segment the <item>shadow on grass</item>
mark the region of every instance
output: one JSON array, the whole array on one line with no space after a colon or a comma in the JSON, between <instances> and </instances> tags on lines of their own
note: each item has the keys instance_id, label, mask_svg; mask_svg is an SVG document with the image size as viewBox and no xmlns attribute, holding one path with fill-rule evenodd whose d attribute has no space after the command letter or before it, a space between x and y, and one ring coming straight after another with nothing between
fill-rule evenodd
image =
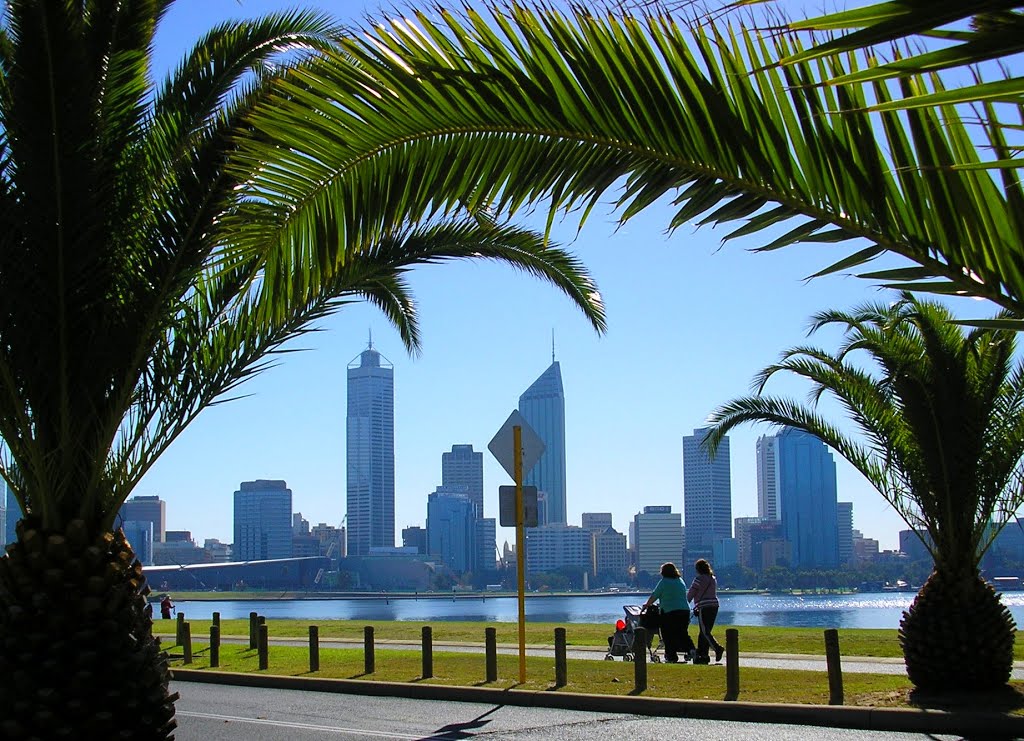
<instances>
[{"instance_id":1,"label":"shadow on grass","mask_svg":"<svg viewBox=\"0 0 1024 741\"><path fill-rule=\"evenodd\" d=\"M980 691L930 692L918 689L910 690L907 697L911 706L924 709L933 709L950 711L983 709L1007 713L1024 709L1024 691L1017 687L1008 685L995 690Z\"/></svg>"}]
</instances>

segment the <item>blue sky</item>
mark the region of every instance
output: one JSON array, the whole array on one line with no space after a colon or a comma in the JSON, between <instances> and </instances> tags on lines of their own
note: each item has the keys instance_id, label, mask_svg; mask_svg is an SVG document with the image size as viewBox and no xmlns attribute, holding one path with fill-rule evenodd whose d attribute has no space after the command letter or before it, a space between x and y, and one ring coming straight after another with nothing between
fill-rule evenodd
<instances>
[{"instance_id":1,"label":"blue sky","mask_svg":"<svg viewBox=\"0 0 1024 741\"><path fill-rule=\"evenodd\" d=\"M167 501L168 529L189 529L195 539L232 540L232 495L241 481L260 478L285 479L293 493L293 508L312 523L339 524L345 512L345 367L367 344L367 335L395 367L396 529L424 524L427 494L440 484L441 454L457 443L470 443L485 453L485 514L497 517L497 487L511 482L485 447L517 403L518 396L551 362L552 331L565 385L567 430L567 510L570 524L578 524L583 511L610 511L620 532L644 505L670 505L682 512L682 442L716 405L747 392L753 375L787 347L804 342L807 320L814 311L887 298L870 283L848 275L802 280L852 250L850 246L793 247L768 254L750 254L765 238L719 245L726 230L685 226L667 236L668 210L657 203L619 229L611 209L597 209L579 234L574 221L556 227L555 238L570 245L592 271L608 308L608 333L599 337L556 289L500 265L466 262L420 268L410 278L421 309L423 352L411 358L383 316L367 305L351 305L318 326L323 330L289 346L309 351L279 356L279 365L244 385L245 398L208 409L169 449L137 487L135 494L157 494ZM256 15L291 5L279 2L180 0L165 20L157 40L157 66L169 68L204 31L224 18ZM879 540L882 548L896 548L902 520L852 468L837 456L839 500L854 502L854 527ZM749 425L731 434L733 517L756 515L755 439L771 428ZM362 2L308 2L354 19ZM804 396L807 386L778 382L770 390ZM974 317L994 312L985 303L957 303ZM818 333L814 344L833 348L836 334ZM513 532L499 528L498 541L514 540ZM539 217L524 220L540 229Z\"/></svg>"}]
</instances>

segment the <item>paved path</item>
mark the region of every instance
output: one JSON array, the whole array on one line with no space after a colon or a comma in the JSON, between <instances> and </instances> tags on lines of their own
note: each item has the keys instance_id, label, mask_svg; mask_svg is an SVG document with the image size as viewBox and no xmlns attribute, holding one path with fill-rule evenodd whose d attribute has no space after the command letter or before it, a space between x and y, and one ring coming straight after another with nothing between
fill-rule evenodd
<instances>
[{"instance_id":1,"label":"paved path","mask_svg":"<svg viewBox=\"0 0 1024 741\"><path fill-rule=\"evenodd\" d=\"M825 656L797 654L740 653L740 666L827 672ZM905 675L905 660L898 658L842 656L842 669L844 673L865 673ZM475 642L455 643L434 640L433 645L434 651L446 651L476 653L484 653L484 644ZM603 660L607 652L600 647L568 646L566 658L573 659ZM421 650L420 642L390 640L377 638L374 645L381 650ZM360 639L321 638L319 642L320 648L361 648L364 642ZM554 646L549 644L527 645L526 653L530 656L554 657ZM270 637L271 645L308 646L308 638ZM497 651L501 654L518 655L518 646L514 644L497 644ZM1024 679L1024 662L1014 662L1011 679ZM248 636L224 636L222 643L248 644ZM173 634L160 634L165 643L173 640Z\"/></svg>"}]
</instances>

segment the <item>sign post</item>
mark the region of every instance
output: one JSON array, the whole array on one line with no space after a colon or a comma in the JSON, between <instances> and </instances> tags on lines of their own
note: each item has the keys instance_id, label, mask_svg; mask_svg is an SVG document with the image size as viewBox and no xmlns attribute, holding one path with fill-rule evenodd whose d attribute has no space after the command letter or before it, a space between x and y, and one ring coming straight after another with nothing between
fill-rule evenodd
<instances>
[{"instance_id":1,"label":"sign post","mask_svg":"<svg viewBox=\"0 0 1024 741\"><path fill-rule=\"evenodd\" d=\"M508 474L513 478L515 485L515 517L518 607L519 669L519 683L524 684L526 680L525 603L525 524L523 500L523 472L532 468L540 457L545 447L543 442L518 411L514 410L502 427L487 446Z\"/></svg>"}]
</instances>

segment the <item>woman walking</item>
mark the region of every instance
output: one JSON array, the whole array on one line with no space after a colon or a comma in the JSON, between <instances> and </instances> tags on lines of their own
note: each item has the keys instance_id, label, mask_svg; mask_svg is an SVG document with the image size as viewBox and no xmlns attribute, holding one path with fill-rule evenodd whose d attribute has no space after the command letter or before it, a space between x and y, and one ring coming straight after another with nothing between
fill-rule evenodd
<instances>
[{"instance_id":1,"label":"woman walking","mask_svg":"<svg viewBox=\"0 0 1024 741\"><path fill-rule=\"evenodd\" d=\"M719 602L717 598L717 582L709 562L703 558L695 562L696 575L686 595L687 600L694 603L693 611L700 627L694 664L710 664L709 648L713 646L715 653L715 661L720 663L724 649L711 634L719 609Z\"/></svg>"},{"instance_id":2,"label":"woman walking","mask_svg":"<svg viewBox=\"0 0 1024 741\"><path fill-rule=\"evenodd\" d=\"M662 611L661 620L661 636L665 646L666 663L679 663L681 652L684 663L695 649L692 639L688 634L688 629L690 614L684 585L677 567L670 561L661 566L661 579L645 604L645 610L658 600Z\"/></svg>"}]
</instances>

